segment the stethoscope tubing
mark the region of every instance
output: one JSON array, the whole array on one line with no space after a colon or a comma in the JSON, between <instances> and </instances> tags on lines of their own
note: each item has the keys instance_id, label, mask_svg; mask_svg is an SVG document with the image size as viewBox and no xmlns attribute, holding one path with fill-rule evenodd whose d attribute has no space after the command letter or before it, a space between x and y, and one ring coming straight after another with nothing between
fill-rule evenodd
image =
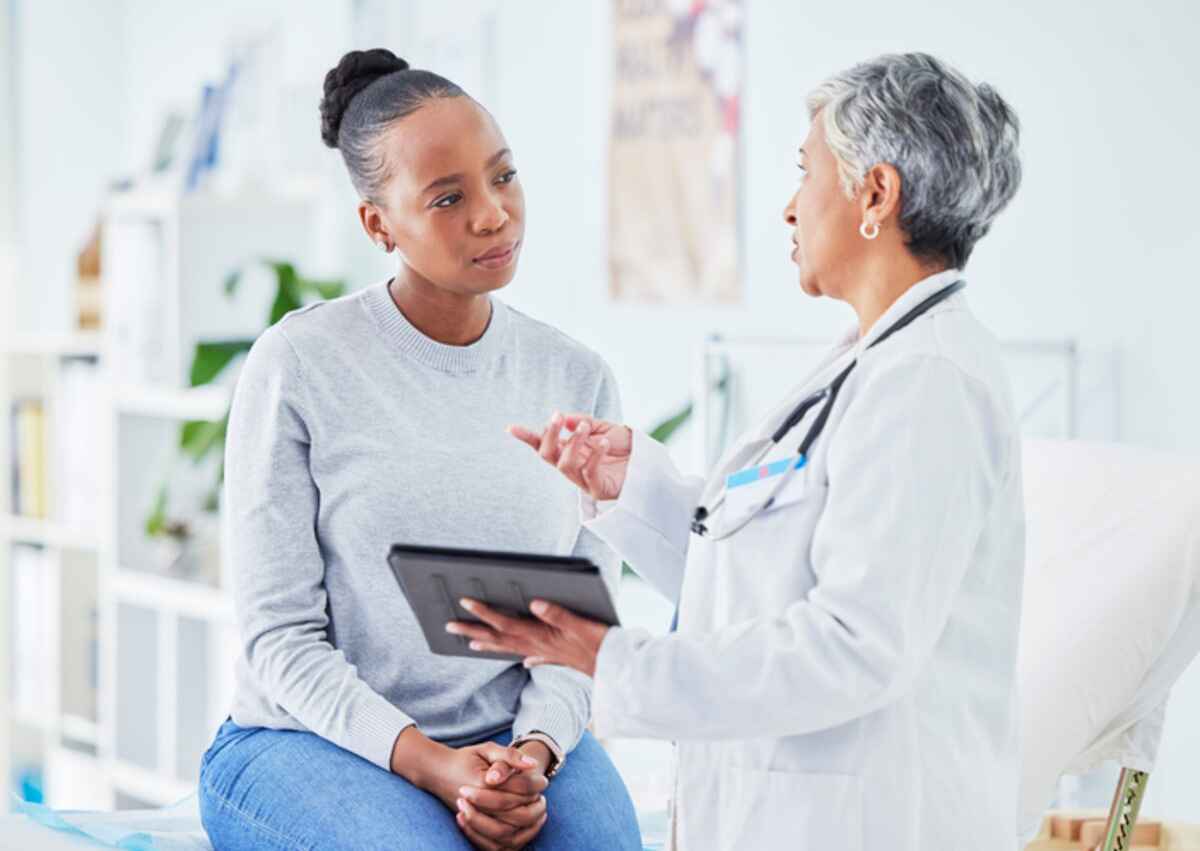
<instances>
[{"instance_id":1,"label":"stethoscope tubing","mask_svg":"<svg viewBox=\"0 0 1200 851\"><path fill-rule=\"evenodd\" d=\"M725 490L711 507L700 505L694 510L691 528L693 533L714 542L724 540L738 533L760 514L770 508L786 484L797 471L806 467L811 448L826 426L841 388L858 363L856 358L826 386L804 398L792 409L772 435L769 442L746 466L753 467L763 460L803 419L815 405L824 402L797 449L797 462L788 466L768 493L766 497L730 526L715 534L709 529L709 521L719 511L723 511L726 501ZM867 350L873 348L963 288L966 281L959 280L928 297L898 320L868 346Z\"/></svg>"}]
</instances>

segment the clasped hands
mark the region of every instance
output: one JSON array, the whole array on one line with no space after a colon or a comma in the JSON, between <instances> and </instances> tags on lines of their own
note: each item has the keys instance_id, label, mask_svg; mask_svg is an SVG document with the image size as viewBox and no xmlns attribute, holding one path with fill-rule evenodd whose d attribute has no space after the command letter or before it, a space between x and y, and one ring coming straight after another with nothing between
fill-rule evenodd
<instances>
[{"instance_id":1,"label":"clasped hands","mask_svg":"<svg viewBox=\"0 0 1200 851\"><path fill-rule=\"evenodd\" d=\"M439 799L454 813L459 828L473 845L483 851L517 851L530 843L545 825L548 815L544 793L549 784L546 774L552 755L541 742L528 742L517 748L489 742L457 748L446 746L428 738L415 727L407 727L397 739L392 753L392 770Z\"/></svg>"}]
</instances>

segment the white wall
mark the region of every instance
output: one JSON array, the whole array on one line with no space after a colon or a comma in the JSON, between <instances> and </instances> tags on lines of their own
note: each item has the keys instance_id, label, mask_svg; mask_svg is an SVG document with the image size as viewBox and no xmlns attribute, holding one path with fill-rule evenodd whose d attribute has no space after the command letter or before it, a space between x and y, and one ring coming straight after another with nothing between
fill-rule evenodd
<instances>
[{"instance_id":1,"label":"white wall","mask_svg":"<svg viewBox=\"0 0 1200 851\"><path fill-rule=\"evenodd\" d=\"M73 3L68 0L22 0L16 4L15 31L17 36L18 230L20 242L20 280L15 307L16 321L23 330L65 328L71 305L75 258L94 224L104 184L119 173L110 164L120 162L123 150L120 63L120 8L102 3Z\"/></svg>"},{"instance_id":2,"label":"white wall","mask_svg":"<svg viewBox=\"0 0 1200 851\"><path fill-rule=\"evenodd\" d=\"M16 15L18 253L24 272L12 311L14 322L28 332L69 330L75 257L95 221L107 186L116 179L146 171L163 118L169 111L194 112L204 84L223 81L233 49L257 38L267 44L264 73L273 92L265 103L269 142L255 148L253 165L268 178L316 180L319 192L327 196L328 238L316 251L322 262L313 274L341 274L348 265L358 277L382 274L368 246L352 238L354 196L342 177L337 155L320 144L317 107L324 73L352 44L352 4L304 0L224 0L203 4L159 3L139 0L87 3L76 0L12 0Z\"/></svg>"},{"instance_id":3,"label":"white wall","mask_svg":"<svg viewBox=\"0 0 1200 851\"><path fill-rule=\"evenodd\" d=\"M15 117L16 66L14 44L14 6L9 0L0 3L0 297L7 298L15 271L17 246L16 219L17 139ZM0 315L0 338L12 331L12 315Z\"/></svg>"},{"instance_id":4,"label":"white wall","mask_svg":"<svg viewBox=\"0 0 1200 851\"><path fill-rule=\"evenodd\" d=\"M1200 128L1200 112L1192 109L1200 65L1188 41L1198 21L1194 3L1164 0L1135 8L1126 3L1022 0L1002 6L931 0L901 4L869 0L852 7L753 0L748 3L744 229L746 236L746 305L736 309L611 305L606 296L605 210L609 67L607 3L499 3L496 98L491 105L513 145L528 197L530 225L521 271L508 294L510 301L563 327L602 351L619 373L630 419L646 424L685 394L689 348L707 332L833 334L849 319L844 308L808 301L797 290L780 212L794 185L794 151L807 127L802 95L825 75L883 51L923 49L945 57L977 79L988 79L1014 104L1024 124L1025 185L971 261L972 298L980 315L1004 338L1077 336L1087 347L1120 347L1123 365L1122 437L1134 443L1200 451L1200 394L1196 394L1184 324L1200 306L1191 259L1200 240L1187 192L1172 188L1174 175L1186 168ZM422 0L422 15L461 14L459 7Z\"/></svg>"},{"instance_id":5,"label":"white wall","mask_svg":"<svg viewBox=\"0 0 1200 851\"><path fill-rule=\"evenodd\" d=\"M259 133L237 151L226 149L221 156L240 155L243 171L271 186L298 179L312 184L322 199L322 231L325 237L316 248L317 266L303 270L316 276L351 276L354 280L379 275L378 258L366 241L352 238L360 231L353 211L357 199L344 176L338 152L326 149L320 139L318 110L324 75L353 44L353 3L320 0L221 0L200 4L161 3L150 0L122 0L126 113L129 117L130 146L143 163L148 160L162 118L168 110L190 112L199 101L203 84L224 81L231 56L251 41L263 45L259 73L266 96L257 102Z\"/></svg>"},{"instance_id":6,"label":"white wall","mask_svg":"<svg viewBox=\"0 0 1200 851\"><path fill-rule=\"evenodd\" d=\"M530 231L521 271L507 298L581 338L608 356L622 382L629 419L646 424L685 397L690 350L708 332L831 335L850 318L842 306L808 301L797 290L780 211L794 184L793 153L806 128L802 94L825 74L885 50L927 49L998 85L1024 120L1025 186L971 262L972 297L981 316L1004 338L1077 336L1088 347L1120 347L1123 367L1122 438L1140 444L1197 451L1200 413L1184 324L1200 305L1190 260L1200 243L1186 190L1172 188L1200 129L1200 114L1190 108L1200 63L1187 49L1196 14L1186 0L1162 0L1135 11L1126 4L1020 0L1001 12L992 5L929 0L904 5L868 0L848 15L829 6L749 0L744 205L746 302L737 308L629 306L609 303L606 285L606 140L609 74L608 3L498 3L478 0L468 6L497 10L490 104L514 146L529 200ZM275 159L330 178L333 259L348 254L356 284L385 271L355 232L350 195L335 154L318 146L315 111L322 74L353 41L412 47L414 19L429 27L461 19L464 5L417 0L418 14L383 13L378 33L354 29L354 7L379 10L391 4L224 0L200 6L129 0L107 4L23 0L17 4L21 244L27 276L17 313L30 328L64 325L73 256L88 232L105 182L144 164L165 107L193 105L203 81L221 78L230 47L254 32L278 31L275 71L292 95L278 109L286 131Z\"/></svg>"}]
</instances>

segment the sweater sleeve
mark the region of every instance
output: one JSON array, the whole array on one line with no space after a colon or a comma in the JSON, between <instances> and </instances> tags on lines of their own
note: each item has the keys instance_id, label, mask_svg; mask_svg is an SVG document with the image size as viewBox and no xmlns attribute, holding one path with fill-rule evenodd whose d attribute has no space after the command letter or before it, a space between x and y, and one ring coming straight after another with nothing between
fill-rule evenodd
<instances>
[{"instance_id":1,"label":"sweater sleeve","mask_svg":"<svg viewBox=\"0 0 1200 851\"><path fill-rule=\"evenodd\" d=\"M316 533L319 493L308 466L311 437L304 413L305 389L301 362L278 324L263 335L250 352L234 395L226 442L225 547L232 564L236 615L241 647L249 668L269 697L307 729L387 770L395 738L415 721L360 679L356 667L329 641L325 567Z\"/></svg>"},{"instance_id":2,"label":"sweater sleeve","mask_svg":"<svg viewBox=\"0 0 1200 851\"><path fill-rule=\"evenodd\" d=\"M514 738L536 730L550 736L568 753L577 745L590 719L592 686L591 679L573 670L558 666L541 666L531 669L530 678L521 695L520 706L514 724ZM581 526L572 554L587 558L598 566L613 598L617 598L622 568L621 559L596 535ZM621 408L616 381L605 364L592 413L597 418L617 422L621 421Z\"/></svg>"}]
</instances>

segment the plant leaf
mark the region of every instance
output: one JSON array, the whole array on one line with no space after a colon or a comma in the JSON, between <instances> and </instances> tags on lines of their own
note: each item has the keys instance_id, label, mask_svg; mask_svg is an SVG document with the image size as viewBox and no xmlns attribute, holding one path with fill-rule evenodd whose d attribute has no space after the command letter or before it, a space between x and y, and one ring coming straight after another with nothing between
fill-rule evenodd
<instances>
[{"instance_id":1,"label":"plant leaf","mask_svg":"<svg viewBox=\"0 0 1200 851\"><path fill-rule=\"evenodd\" d=\"M679 428L690 419L693 412L693 405L690 401L684 408L674 415L661 422L650 431L650 437L662 443L666 443Z\"/></svg>"},{"instance_id":2,"label":"plant leaf","mask_svg":"<svg viewBox=\"0 0 1200 851\"><path fill-rule=\"evenodd\" d=\"M191 368L190 383L194 387L210 383L223 371L234 358L250 349L253 344L253 340L238 340L234 341L197 343Z\"/></svg>"},{"instance_id":3,"label":"plant leaf","mask_svg":"<svg viewBox=\"0 0 1200 851\"><path fill-rule=\"evenodd\" d=\"M238 268L229 273L226 278L223 286L226 297L233 297L240 282L242 271Z\"/></svg>"},{"instance_id":4,"label":"plant leaf","mask_svg":"<svg viewBox=\"0 0 1200 851\"><path fill-rule=\"evenodd\" d=\"M294 282L297 277L294 265L286 261L264 259L262 262L272 268L275 272L278 280L286 279Z\"/></svg>"},{"instance_id":5,"label":"plant leaf","mask_svg":"<svg viewBox=\"0 0 1200 851\"><path fill-rule=\"evenodd\" d=\"M190 421L184 424L181 430L180 445L181 450L192 458L193 462L200 463L214 448L223 447L228 424L228 415L217 421Z\"/></svg>"},{"instance_id":6,"label":"plant leaf","mask_svg":"<svg viewBox=\"0 0 1200 851\"><path fill-rule=\"evenodd\" d=\"M335 299L345 294L346 284L342 281L326 281L298 278L297 283L302 295L316 296L324 300Z\"/></svg>"},{"instance_id":7,"label":"plant leaf","mask_svg":"<svg viewBox=\"0 0 1200 851\"><path fill-rule=\"evenodd\" d=\"M294 267L289 263L270 261L269 265L275 270L277 281L277 290L275 299L271 309L269 325L274 325L288 313L302 307L302 298L297 281L297 277Z\"/></svg>"},{"instance_id":8,"label":"plant leaf","mask_svg":"<svg viewBox=\"0 0 1200 851\"><path fill-rule=\"evenodd\" d=\"M168 499L168 489L165 482L160 487L153 506L145 522L145 534L149 537L155 537L164 534L166 525L166 511Z\"/></svg>"}]
</instances>

